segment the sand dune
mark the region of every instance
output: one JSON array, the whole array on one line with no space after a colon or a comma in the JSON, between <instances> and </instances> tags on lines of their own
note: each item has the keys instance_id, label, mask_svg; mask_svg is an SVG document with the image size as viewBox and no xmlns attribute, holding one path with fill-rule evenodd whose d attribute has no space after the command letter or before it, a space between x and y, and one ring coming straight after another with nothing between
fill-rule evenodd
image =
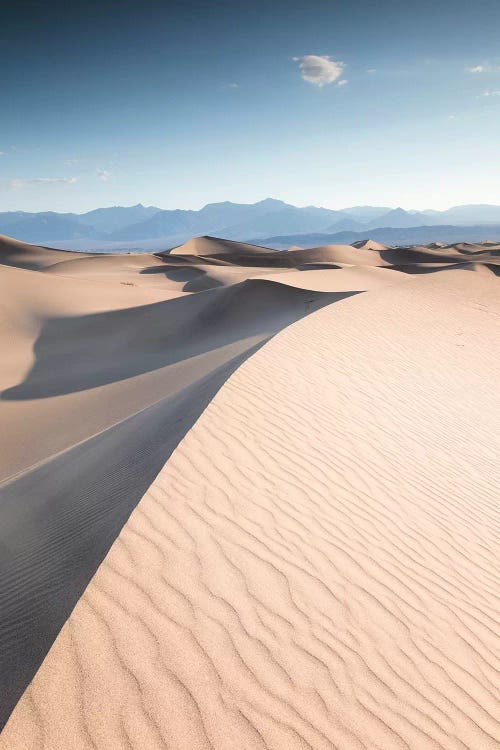
<instances>
[{"instance_id":1,"label":"sand dune","mask_svg":"<svg viewBox=\"0 0 500 750\"><path fill-rule=\"evenodd\" d=\"M0 416L4 434L10 435L2 450L0 466L5 483L0 489L0 541L2 606L0 610L0 654L3 716L29 679L127 517L183 435L230 373L276 331L315 309L351 294L352 290L328 294L294 288L263 279L144 305L145 291L96 283L96 295L89 294L89 281L7 268L3 279L13 301L6 300L7 319L5 349L14 338L8 367L2 378ZM6 634L11 632L15 622L15 644ZM40 614L39 600L43 598L45 616ZM33 601L33 586L38 593Z\"/></svg>"},{"instance_id":2,"label":"sand dune","mask_svg":"<svg viewBox=\"0 0 500 750\"><path fill-rule=\"evenodd\" d=\"M28 244L0 234L0 260L2 265L7 265L34 270L39 270L56 263L66 261L73 258L81 258L80 254L68 251L50 249Z\"/></svg>"},{"instance_id":3,"label":"sand dune","mask_svg":"<svg viewBox=\"0 0 500 750\"><path fill-rule=\"evenodd\" d=\"M0 737L0 750L167 748L177 750L294 749L496 748L500 746L500 681L498 453L500 311L496 248L390 248L334 246L281 253L246 247L208 254L204 239L170 256L58 256L63 253L4 240L7 262L0 266L0 344L8 354L0 371L2 435L0 509L0 721L8 721ZM123 284L124 274L159 277L158 286Z\"/></svg>"},{"instance_id":4,"label":"sand dune","mask_svg":"<svg viewBox=\"0 0 500 750\"><path fill-rule=\"evenodd\" d=\"M360 240L356 242L352 243L352 246L359 249L367 249L376 250L380 251L389 249L388 246L384 245L381 243L370 239L365 240Z\"/></svg>"},{"instance_id":5,"label":"sand dune","mask_svg":"<svg viewBox=\"0 0 500 750\"><path fill-rule=\"evenodd\" d=\"M37 247L0 235L0 265L64 276L95 281L107 281L114 285L162 287L168 286L168 279L162 274L155 274L155 269L163 267L161 259L151 254L134 254L116 255L83 253Z\"/></svg>"},{"instance_id":6,"label":"sand dune","mask_svg":"<svg viewBox=\"0 0 500 750\"><path fill-rule=\"evenodd\" d=\"M411 276L389 268L344 265L335 267L328 263L306 263L286 273L267 273L262 276L253 277L276 281L282 284L302 288L305 283L308 289L319 291L355 291L359 292L366 291L402 283L410 280ZM480 271L491 272L486 265L479 265Z\"/></svg>"},{"instance_id":7,"label":"sand dune","mask_svg":"<svg viewBox=\"0 0 500 750\"><path fill-rule=\"evenodd\" d=\"M208 236L204 236L192 239L168 251L171 255L188 255L205 256L225 254L251 254L268 253L273 252L269 248L261 247L255 245Z\"/></svg>"},{"instance_id":8,"label":"sand dune","mask_svg":"<svg viewBox=\"0 0 500 750\"><path fill-rule=\"evenodd\" d=\"M410 271L412 266L417 267L426 263L447 264L463 262L466 257L472 254L469 246L455 246L443 248L413 247L406 247L390 248L381 250L364 246L355 248L351 246L331 245L306 250L294 251L293 254L303 262L307 258L314 260L328 260L333 262L348 263L355 265L360 265L390 267L400 269L404 268ZM500 257L494 249L481 247L474 251L474 258L479 259L483 262L500 263Z\"/></svg>"}]
</instances>

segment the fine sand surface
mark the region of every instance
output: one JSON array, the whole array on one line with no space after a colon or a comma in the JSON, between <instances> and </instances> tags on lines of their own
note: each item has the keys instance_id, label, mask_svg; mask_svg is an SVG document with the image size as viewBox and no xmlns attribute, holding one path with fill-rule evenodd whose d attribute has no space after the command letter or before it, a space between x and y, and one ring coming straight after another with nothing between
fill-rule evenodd
<instances>
[{"instance_id":1,"label":"fine sand surface","mask_svg":"<svg viewBox=\"0 0 500 750\"><path fill-rule=\"evenodd\" d=\"M94 256L38 248L4 238L0 241L1 451L0 520L0 692L1 750L167 748L178 750L465 748L500 748L500 637L499 382L500 305L497 273L499 246L385 248L375 243L275 252L214 238L198 238L166 255Z\"/></svg>"}]
</instances>

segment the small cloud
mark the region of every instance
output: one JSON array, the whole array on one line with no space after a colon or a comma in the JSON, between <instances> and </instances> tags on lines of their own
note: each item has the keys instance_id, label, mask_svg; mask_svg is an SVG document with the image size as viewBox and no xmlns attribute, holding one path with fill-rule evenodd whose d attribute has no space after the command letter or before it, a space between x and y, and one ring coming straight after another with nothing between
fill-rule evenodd
<instances>
[{"instance_id":1,"label":"small cloud","mask_svg":"<svg viewBox=\"0 0 500 750\"><path fill-rule=\"evenodd\" d=\"M233 89L237 89L239 88L239 84L234 82L231 82L224 85L224 88Z\"/></svg>"},{"instance_id":2,"label":"small cloud","mask_svg":"<svg viewBox=\"0 0 500 750\"><path fill-rule=\"evenodd\" d=\"M456 115L454 114L449 114L448 117L449 120L453 120L456 119Z\"/></svg>"},{"instance_id":3,"label":"small cloud","mask_svg":"<svg viewBox=\"0 0 500 750\"><path fill-rule=\"evenodd\" d=\"M373 74L377 72L377 69L375 68L370 68L369 70L368 68L366 72L369 74Z\"/></svg>"},{"instance_id":4,"label":"small cloud","mask_svg":"<svg viewBox=\"0 0 500 750\"><path fill-rule=\"evenodd\" d=\"M64 162L64 164L67 166L75 166L79 164L79 160L77 159L69 159Z\"/></svg>"},{"instance_id":5,"label":"small cloud","mask_svg":"<svg viewBox=\"0 0 500 750\"><path fill-rule=\"evenodd\" d=\"M491 73L496 73L500 72L500 65L492 65L488 63L484 63L473 66L465 68L466 72L474 74Z\"/></svg>"},{"instance_id":6,"label":"small cloud","mask_svg":"<svg viewBox=\"0 0 500 750\"><path fill-rule=\"evenodd\" d=\"M6 156L7 154L8 153L4 151L0 151L0 156Z\"/></svg>"},{"instance_id":7,"label":"small cloud","mask_svg":"<svg viewBox=\"0 0 500 750\"><path fill-rule=\"evenodd\" d=\"M112 175L109 171L98 169L96 173L99 180L104 181L104 182L109 181Z\"/></svg>"},{"instance_id":8,"label":"small cloud","mask_svg":"<svg viewBox=\"0 0 500 750\"><path fill-rule=\"evenodd\" d=\"M339 81L337 85L340 86L344 86L349 83L347 79L343 79Z\"/></svg>"},{"instance_id":9,"label":"small cloud","mask_svg":"<svg viewBox=\"0 0 500 750\"><path fill-rule=\"evenodd\" d=\"M293 58L299 65L302 79L320 87L337 82L341 77L345 67L344 62L332 60L330 56L306 55L306 56Z\"/></svg>"},{"instance_id":10,"label":"small cloud","mask_svg":"<svg viewBox=\"0 0 500 750\"><path fill-rule=\"evenodd\" d=\"M11 189L17 190L34 185L42 184L73 184L77 182L79 178L75 177L63 178L48 178L38 177L36 178L16 178L8 181Z\"/></svg>"},{"instance_id":11,"label":"small cloud","mask_svg":"<svg viewBox=\"0 0 500 750\"><path fill-rule=\"evenodd\" d=\"M484 91L482 95L482 96L487 97L496 97L500 96L500 90L491 90L487 91Z\"/></svg>"}]
</instances>

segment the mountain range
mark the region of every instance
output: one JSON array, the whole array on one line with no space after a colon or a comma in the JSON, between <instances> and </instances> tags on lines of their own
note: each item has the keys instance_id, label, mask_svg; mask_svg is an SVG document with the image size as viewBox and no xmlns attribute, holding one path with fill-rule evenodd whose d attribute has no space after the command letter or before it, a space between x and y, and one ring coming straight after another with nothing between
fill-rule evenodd
<instances>
[{"instance_id":1,"label":"mountain range","mask_svg":"<svg viewBox=\"0 0 500 750\"><path fill-rule=\"evenodd\" d=\"M455 243L475 243L500 242L500 224L477 224L475 225L428 225L398 228L394 227L384 227L371 229L369 233L370 240L390 246L404 246L427 245L431 243L441 243L445 245L451 245ZM307 248L329 245L352 245L367 239L367 232L342 231L334 233L319 233L282 235L268 237L256 240L267 247L280 250L296 246Z\"/></svg>"},{"instance_id":2,"label":"mountain range","mask_svg":"<svg viewBox=\"0 0 500 750\"><path fill-rule=\"evenodd\" d=\"M337 211L313 206L297 207L276 199L268 198L253 204L240 204L227 201L209 204L198 210L163 210L156 207L139 204L129 207L99 208L82 214L49 212L30 213L19 211L0 213L0 234L6 234L26 242L64 247L69 245L74 249L92 249L113 250L165 248L184 241L192 236L210 234L238 241L292 238L297 243L311 235L333 236L342 234L356 237L382 229L406 230L422 227L470 227L487 226L500 240L500 205L461 205L442 211L431 210L414 211L397 208L370 206L354 206ZM404 232L397 234L398 242L409 241Z\"/></svg>"}]
</instances>

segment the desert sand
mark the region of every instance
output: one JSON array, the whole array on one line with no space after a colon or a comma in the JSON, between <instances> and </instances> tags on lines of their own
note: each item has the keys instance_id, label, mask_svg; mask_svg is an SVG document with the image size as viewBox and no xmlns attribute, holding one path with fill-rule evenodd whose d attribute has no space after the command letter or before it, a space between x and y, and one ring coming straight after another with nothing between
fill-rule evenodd
<instances>
[{"instance_id":1,"label":"desert sand","mask_svg":"<svg viewBox=\"0 0 500 750\"><path fill-rule=\"evenodd\" d=\"M500 567L499 450L500 246L494 244L389 248L373 242L280 252L205 236L158 255L96 255L37 248L0 237L0 426L0 696L0 750L134 749L211 750L300 750L491 749L500 747Z\"/></svg>"}]
</instances>

